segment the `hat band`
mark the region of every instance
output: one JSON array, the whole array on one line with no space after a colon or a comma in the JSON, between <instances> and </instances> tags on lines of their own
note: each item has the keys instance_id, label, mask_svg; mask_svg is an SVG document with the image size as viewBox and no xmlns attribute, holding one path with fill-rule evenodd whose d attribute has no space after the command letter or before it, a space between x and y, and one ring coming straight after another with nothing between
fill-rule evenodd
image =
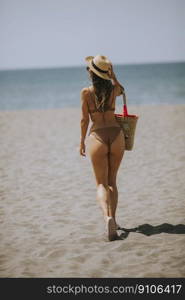
<instances>
[{"instance_id":1,"label":"hat band","mask_svg":"<svg viewBox=\"0 0 185 300\"><path fill-rule=\"evenodd\" d=\"M93 61L93 59L91 62L93 67L98 71L102 73L108 73L108 71L106 71L102 70L95 65Z\"/></svg>"}]
</instances>

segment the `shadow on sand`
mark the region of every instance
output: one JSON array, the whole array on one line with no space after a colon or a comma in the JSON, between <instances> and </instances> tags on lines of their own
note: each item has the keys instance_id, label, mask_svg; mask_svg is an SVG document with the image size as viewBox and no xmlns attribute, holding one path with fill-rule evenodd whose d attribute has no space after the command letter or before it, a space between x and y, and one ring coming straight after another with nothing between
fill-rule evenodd
<instances>
[{"instance_id":1,"label":"shadow on sand","mask_svg":"<svg viewBox=\"0 0 185 300\"><path fill-rule=\"evenodd\" d=\"M153 226L149 224L144 224L140 225L137 227L128 229L123 227L118 229L125 232L120 234L119 239L123 239L127 238L130 232L134 232L141 233L147 236L150 236L156 234L164 233L179 234L185 234L185 225L183 224L174 225L166 223L163 223L163 224L155 226Z\"/></svg>"}]
</instances>

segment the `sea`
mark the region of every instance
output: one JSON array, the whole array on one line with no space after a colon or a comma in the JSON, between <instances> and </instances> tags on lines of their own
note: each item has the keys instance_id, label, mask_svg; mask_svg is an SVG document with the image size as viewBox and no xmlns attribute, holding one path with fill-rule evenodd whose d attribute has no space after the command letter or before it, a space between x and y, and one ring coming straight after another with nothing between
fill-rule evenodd
<instances>
[{"instance_id":1,"label":"sea","mask_svg":"<svg viewBox=\"0 0 185 300\"><path fill-rule=\"evenodd\" d=\"M91 82L86 71L86 65L77 67L67 67L30 69L0 70L0 110L21 110L48 109L70 107L80 107L80 92L82 88L90 86ZM175 62L171 63L155 63L145 64L115 65L114 70L118 79L125 89L127 97L127 106L132 105L144 105L167 104L171 105L176 104L185 104L185 62ZM117 103L122 105L122 98L118 97Z\"/></svg>"}]
</instances>

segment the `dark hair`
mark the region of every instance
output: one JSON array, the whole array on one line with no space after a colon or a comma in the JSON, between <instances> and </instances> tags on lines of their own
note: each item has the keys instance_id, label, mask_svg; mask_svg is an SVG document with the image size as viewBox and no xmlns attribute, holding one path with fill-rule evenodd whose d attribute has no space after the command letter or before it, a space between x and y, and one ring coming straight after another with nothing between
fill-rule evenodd
<instances>
[{"instance_id":1,"label":"dark hair","mask_svg":"<svg viewBox=\"0 0 185 300\"><path fill-rule=\"evenodd\" d=\"M100 112L104 112L108 107L108 101L113 88L113 84L112 84L111 80L107 80L102 78L98 76L91 70L90 71L92 75L92 81L95 91L95 97L97 108ZM85 69L89 70L89 66Z\"/></svg>"}]
</instances>

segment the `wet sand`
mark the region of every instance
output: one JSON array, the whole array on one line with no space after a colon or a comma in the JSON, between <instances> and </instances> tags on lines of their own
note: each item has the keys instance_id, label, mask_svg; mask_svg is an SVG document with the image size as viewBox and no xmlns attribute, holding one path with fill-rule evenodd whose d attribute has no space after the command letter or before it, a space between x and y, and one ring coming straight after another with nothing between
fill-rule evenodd
<instances>
[{"instance_id":1,"label":"wet sand","mask_svg":"<svg viewBox=\"0 0 185 300\"><path fill-rule=\"evenodd\" d=\"M95 181L88 153L85 158L79 155L80 121L80 109L66 109L22 111L0 111L0 118L0 241L0 277L185 277L185 256L184 252L185 234L161 232L155 233L151 230L151 235L147 236L141 232L134 231L113 242L108 242L104 236L105 228L101 210L96 200L96 190ZM136 228L144 224L155 226L167 223L172 225L185 224L185 204L184 200L185 190L184 182L185 178L185 105L161 105L145 106L129 106L129 113L136 113L140 116L137 127L134 147L133 151L125 151L118 175L119 202L118 207L118 223L123 227L129 229ZM86 143L88 152L88 137Z\"/></svg>"}]
</instances>

